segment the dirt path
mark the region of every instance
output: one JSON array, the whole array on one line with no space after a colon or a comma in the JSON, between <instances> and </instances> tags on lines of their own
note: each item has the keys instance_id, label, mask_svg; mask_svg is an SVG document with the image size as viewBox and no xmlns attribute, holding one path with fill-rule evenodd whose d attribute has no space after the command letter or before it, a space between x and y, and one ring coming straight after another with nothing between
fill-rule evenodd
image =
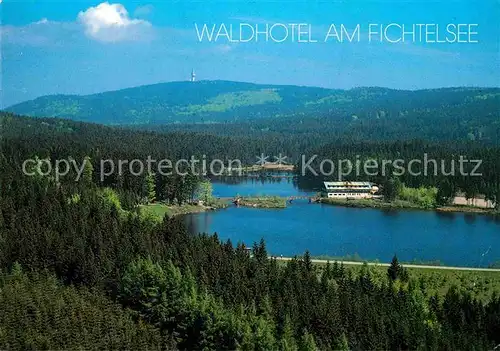
<instances>
[{"instance_id":1,"label":"dirt path","mask_svg":"<svg viewBox=\"0 0 500 351\"><path fill-rule=\"evenodd\" d=\"M500 272L500 268L487 268L465 267L441 266L426 265L410 264L406 264L402 263L403 266L407 268L432 269L452 270L471 271L481 271L496 272ZM365 262L350 261L346 261L338 260L336 261L341 262L346 265L363 265ZM391 265L387 263L367 262L368 265L373 266L382 266L387 267ZM310 260L314 263L326 264L329 260L317 259ZM293 259L290 257L274 257L278 260L283 261L289 261ZM330 260L331 263L336 260Z\"/></svg>"}]
</instances>

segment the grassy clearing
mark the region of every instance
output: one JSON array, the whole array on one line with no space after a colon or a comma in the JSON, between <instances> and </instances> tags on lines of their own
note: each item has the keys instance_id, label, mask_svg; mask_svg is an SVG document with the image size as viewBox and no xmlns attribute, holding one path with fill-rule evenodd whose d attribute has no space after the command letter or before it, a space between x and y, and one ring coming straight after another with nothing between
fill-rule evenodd
<instances>
[{"instance_id":1,"label":"grassy clearing","mask_svg":"<svg viewBox=\"0 0 500 351\"><path fill-rule=\"evenodd\" d=\"M164 216L171 217L186 214L203 212L211 209L210 207L199 205L193 205L189 204L177 205L151 204L147 205L141 205L140 207L141 211L143 211L158 220L163 220Z\"/></svg>"}]
</instances>

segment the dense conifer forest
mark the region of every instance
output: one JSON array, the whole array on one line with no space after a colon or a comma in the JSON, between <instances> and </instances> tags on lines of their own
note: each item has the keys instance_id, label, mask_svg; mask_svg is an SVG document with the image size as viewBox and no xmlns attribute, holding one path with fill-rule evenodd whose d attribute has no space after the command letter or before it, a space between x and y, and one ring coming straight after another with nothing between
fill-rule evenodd
<instances>
[{"instance_id":1,"label":"dense conifer forest","mask_svg":"<svg viewBox=\"0 0 500 351\"><path fill-rule=\"evenodd\" d=\"M221 242L215 233L190 235L179 218L165 218L160 224L137 206L148 197L152 181L158 201L188 202L194 189L202 179L193 175L150 176L112 175L100 181L100 159L144 159L148 155L175 159L204 154L209 158L240 158L253 164L255 155L288 147L287 151L300 150L293 137L279 145L266 136L231 137L204 133L134 131L54 119L33 119L3 113L0 120L0 310L0 349L47 349L314 350L430 349L437 350L490 350L500 344L500 295L480 299L460 286L452 287L444 294L435 294L430 286L408 272L395 258L384 276L374 274L373 268L366 266L357 272L334 261L323 267L312 264L309 252L284 264L269 258L263 241L254 244L249 254L243 243ZM423 150L434 156L449 159L463 151L469 156L484 159L483 170L485 176L471 182L459 177L445 180L434 176L398 180L413 186L438 185L443 193L459 190L471 194L485 193L498 202L499 151L496 147L473 144L456 149L453 141L437 144L419 141L354 143L345 139L319 146L314 142L303 147L305 151L328 157L348 157L358 154L368 157L420 157ZM87 160L81 180L74 182L74 172L59 180L51 176L24 176L21 169L23 159L34 158L55 160L70 157ZM391 173L385 179L378 179L381 183L395 181ZM317 181L304 176L299 182L305 183Z\"/></svg>"}]
</instances>

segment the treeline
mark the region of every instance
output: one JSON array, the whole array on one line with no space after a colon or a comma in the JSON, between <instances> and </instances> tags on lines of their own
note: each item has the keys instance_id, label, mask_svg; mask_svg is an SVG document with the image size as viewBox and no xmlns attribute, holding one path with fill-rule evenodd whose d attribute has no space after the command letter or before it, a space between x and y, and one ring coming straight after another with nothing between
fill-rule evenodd
<instances>
[{"instance_id":1,"label":"treeline","mask_svg":"<svg viewBox=\"0 0 500 351\"><path fill-rule=\"evenodd\" d=\"M199 183L204 178L202 161L206 163L206 170L210 173L210 161L217 159L222 161L213 168L216 173L229 165L231 160L240 160L243 165L254 161L254 155L264 152L265 146L256 141L250 144L243 140L181 132L166 135L149 132L140 132L114 128L91 124L53 119L38 119L26 118L4 113L0 115L1 146L9 164L4 167L12 167L6 174L14 174L13 177L23 174L23 161L28 160L48 160L42 166L43 172L48 171L48 162L53 171L47 176L58 183L73 185L78 177L78 168L82 166L85 160L91 163L91 183L101 187L110 187L117 191L125 209L130 209L147 198L150 190L149 184L152 180L155 193L155 200L181 204L192 199ZM56 160L74 160L75 166L71 165L68 173L56 180ZM174 164L181 159L189 161L192 157L197 160L195 175L189 162L183 162L177 169ZM168 160L171 166L162 175L157 171L161 160ZM150 174L147 168L148 159L153 160ZM30 163L31 171L37 171L34 163Z\"/></svg>"}]
</instances>

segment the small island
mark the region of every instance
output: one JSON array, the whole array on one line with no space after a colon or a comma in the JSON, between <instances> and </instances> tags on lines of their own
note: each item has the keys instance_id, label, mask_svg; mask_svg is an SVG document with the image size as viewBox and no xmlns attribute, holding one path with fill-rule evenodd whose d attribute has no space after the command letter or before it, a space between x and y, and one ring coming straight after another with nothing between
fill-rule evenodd
<instances>
[{"instance_id":1,"label":"small island","mask_svg":"<svg viewBox=\"0 0 500 351\"><path fill-rule=\"evenodd\" d=\"M240 206L259 208L286 208L286 198L281 197L277 196L259 196L255 197L237 197L233 202L235 205Z\"/></svg>"}]
</instances>

